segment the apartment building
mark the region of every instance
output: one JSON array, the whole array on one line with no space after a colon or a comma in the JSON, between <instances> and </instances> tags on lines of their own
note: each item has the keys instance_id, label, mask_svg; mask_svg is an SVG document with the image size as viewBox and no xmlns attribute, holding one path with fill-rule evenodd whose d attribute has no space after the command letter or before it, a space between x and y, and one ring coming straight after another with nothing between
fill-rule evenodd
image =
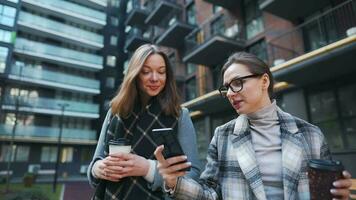
<instances>
[{"instance_id":1,"label":"apartment building","mask_svg":"<svg viewBox=\"0 0 356 200\"><path fill-rule=\"evenodd\" d=\"M107 110L108 104L122 79L122 69L117 59L123 53L118 46L119 30L119 0L0 0L0 7L0 100L0 169L2 175L6 172L8 162L11 158L11 172L13 177L22 177L25 172L32 171L43 172L44 177L51 178L54 173L55 165L58 157L59 163L58 177L62 178L71 177L85 177L86 170L94 151L101 125L101 121ZM14 144L10 146L13 137ZM59 158L57 155L60 148Z\"/></svg>"},{"instance_id":2,"label":"apartment building","mask_svg":"<svg viewBox=\"0 0 356 200\"><path fill-rule=\"evenodd\" d=\"M356 149L354 142L356 138L356 83L353 74L356 70L354 65L356 52L356 0L307 1L283 0L174 0L128 0L127 32L126 49L129 54L142 43L153 43L166 48L174 65L178 84L184 100L182 105L190 109L192 119L197 132L199 153L201 160L205 159L207 147L216 127L232 119L237 116L226 99L221 98L217 90L221 83L220 69L230 54L236 51L247 51L255 54L270 64L271 68L276 80L275 85L277 104L285 110L320 127L326 136L334 158L341 160L352 173L356 173L356 168L351 158L355 157Z\"/></svg>"}]
</instances>

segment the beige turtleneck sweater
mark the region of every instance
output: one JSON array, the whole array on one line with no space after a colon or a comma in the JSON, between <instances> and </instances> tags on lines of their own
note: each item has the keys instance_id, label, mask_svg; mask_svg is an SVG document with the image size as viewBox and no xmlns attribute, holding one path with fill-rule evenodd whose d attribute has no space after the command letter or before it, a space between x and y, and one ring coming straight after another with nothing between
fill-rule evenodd
<instances>
[{"instance_id":1,"label":"beige turtleneck sweater","mask_svg":"<svg viewBox=\"0 0 356 200\"><path fill-rule=\"evenodd\" d=\"M256 158L261 174L262 178L265 188L267 196L274 194L269 197L281 197L283 200L282 167L281 137L280 126L277 113L277 106L275 101L273 101L272 104L265 107L253 113L247 115L250 125L250 129L252 138L252 142L255 152Z\"/></svg>"}]
</instances>

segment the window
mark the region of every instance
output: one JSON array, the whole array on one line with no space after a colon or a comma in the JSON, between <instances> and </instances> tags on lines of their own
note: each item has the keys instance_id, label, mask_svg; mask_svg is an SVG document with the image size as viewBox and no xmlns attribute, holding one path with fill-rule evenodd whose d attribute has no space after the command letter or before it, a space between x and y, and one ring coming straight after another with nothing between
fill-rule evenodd
<instances>
[{"instance_id":1,"label":"window","mask_svg":"<svg viewBox=\"0 0 356 200\"><path fill-rule=\"evenodd\" d=\"M111 55L109 55L108 57L107 55L107 60L106 61L108 66L114 67L116 64L116 57Z\"/></svg>"},{"instance_id":2,"label":"window","mask_svg":"<svg viewBox=\"0 0 356 200\"><path fill-rule=\"evenodd\" d=\"M356 149L356 145L351 141L355 141L356 137L356 105L354 100L356 97L356 83L352 83L354 84L344 85L340 87L329 87L328 89L320 91L313 91L309 92L308 98L309 102L309 110L312 123L320 127L320 128L326 137L331 150Z\"/></svg>"},{"instance_id":3,"label":"window","mask_svg":"<svg viewBox=\"0 0 356 200\"><path fill-rule=\"evenodd\" d=\"M114 26L118 26L119 22L118 18L114 17L109 18L111 19L111 25Z\"/></svg>"},{"instance_id":4,"label":"window","mask_svg":"<svg viewBox=\"0 0 356 200\"><path fill-rule=\"evenodd\" d=\"M1 24L12 27L14 24L14 22L16 14L16 9L12 7L0 4L0 24Z\"/></svg>"},{"instance_id":5,"label":"window","mask_svg":"<svg viewBox=\"0 0 356 200\"><path fill-rule=\"evenodd\" d=\"M0 47L0 73L3 73L5 71L6 63L8 52L8 48L4 47Z\"/></svg>"},{"instance_id":6,"label":"window","mask_svg":"<svg viewBox=\"0 0 356 200\"><path fill-rule=\"evenodd\" d=\"M111 36L110 39L110 44L114 46L118 45L117 44L117 37L115 36Z\"/></svg>"},{"instance_id":7,"label":"window","mask_svg":"<svg viewBox=\"0 0 356 200\"><path fill-rule=\"evenodd\" d=\"M83 147L81 150L81 159L80 157L81 163L89 163L91 161L93 154L93 152L91 148L87 147Z\"/></svg>"},{"instance_id":8,"label":"window","mask_svg":"<svg viewBox=\"0 0 356 200\"><path fill-rule=\"evenodd\" d=\"M186 101L192 100L193 99L197 97L197 91L196 82L196 78L194 77L192 78L187 81L186 82Z\"/></svg>"},{"instance_id":9,"label":"window","mask_svg":"<svg viewBox=\"0 0 356 200\"><path fill-rule=\"evenodd\" d=\"M187 7L186 19L187 23L192 25L196 25L196 20L195 15L196 13L195 9L195 5L196 4L192 3Z\"/></svg>"},{"instance_id":10,"label":"window","mask_svg":"<svg viewBox=\"0 0 356 200\"><path fill-rule=\"evenodd\" d=\"M56 162L57 158L57 147L51 146L43 146L41 150L41 162Z\"/></svg>"},{"instance_id":11,"label":"window","mask_svg":"<svg viewBox=\"0 0 356 200\"><path fill-rule=\"evenodd\" d=\"M222 7L220 6L213 5L212 9L213 13L214 14L222 10Z\"/></svg>"},{"instance_id":12,"label":"window","mask_svg":"<svg viewBox=\"0 0 356 200\"><path fill-rule=\"evenodd\" d=\"M106 87L110 88L114 88L115 86L115 78L113 77L110 77L106 78Z\"/></svg>"},{"instance_id":13,"label":"window","mask_svg":"<svg viewBox=\"0 0 356 200\"><path fill-rule=\"evenodd\" d=\"M60 161L62 162L60 163L67 163L72 162L73 158L73 147L64 147L63 149L62 147L61 157Z\"/></svg>"},{"instance_id":14,"label":"window","mask_svg":"<svg viewBox=\"0 0 356 200\"><path fill-rule=\"evenodd\" d=\"M211 23L211 34L213 35L220 34L224 34L225 28L224 22L222 16L219 17L213 21Z\"/></svg>"},{"instance_id":15,"label":"window","mask_svg":"<svg viewBox=\"0 0 356 200\"><path fill-rule=\"evenodd\" d=\"M191 63L187 63L186 65L187 75L190 75L196 72L197 68L197 66L195 64Z\"/></svg>"},{"instance_id":16,"label":"window","mask_svg":"<svg viewBox=\"0 0 356 200\"><path fill-rule=\"evenodd\" d=\"M120 0L111 0L110 2L112 7L114 7L118 8L120 3Z\"/></svg>"},{"instance_id":17,"label":"window","mask_svg":"<svg viewBox=\"0 0 356 200\"><path fill-rule=\"evenodd\" d=\"M4 30L1 30L0 28L0 41L8 43L12 42L12 32Z\"/></svg>"},{"instance_id":18,"label":"window","mask_svg":"<svg viewBox=\"0 0 356 200\"><path fill-rule=\"evenodd\" d=\"M262 60L266 62L268 62L268 60L267 49L265 40L262 40L250 46L248 49L249 52L255 55Z\"/></svg>"},{"instance_id":19,"label":"window","mask_svg":"<svg viewBox=\"0 0 356 200\"><path fill-rule=\"evenodd\" d=\"M11 161L20 162L24 162L28 161L29 157L30 148L29 146L17 145L13 145L12 148L12 152ZM11 150L10 145L4 145L1 147L0 158L0 162L5 162L10 160L10 158Z\"/></svg>"},{"instance_id":20,"label":"window","mask_svg":"<svg viewBox=\"0 0 356 200\"><path fill-rule=\"evenodd\" d=\"M251 39L252 38L263 31L264 29L264 27L262 17L262 13L260 9L259 10L258 0L247 0L243 3L245 3L245 15L246 29L247 39Z\"/></svg>"}]
</instances>

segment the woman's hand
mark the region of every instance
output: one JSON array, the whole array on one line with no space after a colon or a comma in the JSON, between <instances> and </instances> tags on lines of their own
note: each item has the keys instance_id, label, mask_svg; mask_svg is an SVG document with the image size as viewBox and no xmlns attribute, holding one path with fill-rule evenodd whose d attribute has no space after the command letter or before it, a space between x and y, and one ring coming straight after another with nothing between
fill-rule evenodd
<instances>
[{"instance_id":1,"label":"woman's hand","mask_svg":"<svg viewBox=\"0 0 356 200\"><path fill-rule=\"evenodd\" d=\"M154 153L156 158L158 162L157 167L159 172L163 178L165 182L166 186L172 189L175 188L177 181L178 177L186 175L186 171L179 171L191 166L191 162L188 162L180 163L187 160L187 156L179 156L168 158L167 160L163 157L162 152L164 148L162 144L161 146L157 147ZM176 164L179 163L181 164Z\"/></svg>"},{"instance_id":2,"label":"woman's hand","mask_svg":"<svg viewBox=\"0 0 356 200\"><path fill-rule=\"evenodd\" d=\"M120 181L120 179L130 176L145 176L149 169L149 161L142 157L134 154L128 153L121 153L117 154L113 154L106 157L105 159L96 161L93 167L93 171L95 175L95 177L111 181L116 182Z\"/></svg>"},{"instance_id":3,"label":"woman's hand","mask_svg":"<svg viewBox=\"0 0 356 200\"><path fill-rule=\"evenodd\" d=\"M120 153L116 154L113 154L109 156L113 158L105 163L109 166L108 168L108 172L116 173L118 174L120 179L125 177L134 176L145 176L148 172L150 165L149 161L143 157L135 154L127 153ZM118 166L119 171L115 171L115 166Z\"/></svg>"},{"instance_id":4,"label":"woman's hand","mask_svg":"<svg viewBox=\"0 0 356 200\"><path fill-rule=\"evenodd\" d=\"M349 172L345 171L343 171L343 174L344 178L333 182L333 186L337 189L332 189L331 192L334 196L338 196L340 198L333 198L335 199L348 200L349 198L350 193L349 188L350 188L352 184L351 179L351 175Z\"/></svg>"}]
</instances>

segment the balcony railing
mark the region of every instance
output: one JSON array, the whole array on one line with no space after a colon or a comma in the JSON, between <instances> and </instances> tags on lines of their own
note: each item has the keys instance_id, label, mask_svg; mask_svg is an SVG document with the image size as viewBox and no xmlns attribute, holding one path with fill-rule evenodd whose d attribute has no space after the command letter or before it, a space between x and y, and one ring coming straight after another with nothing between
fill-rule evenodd
<instances>
[{"instance_id":1,"label":"balcony railing","mask_svg":"<svg viewBox=\"0 0 356 200\"><path fill-rule=\"evenodd\" d=\"M65 110L66 113L73 112L79 113L98 114L99 112L99 105L91 103L87 103L75 101L55 99L39 97L22 97L20 96L18 101L20 109L24 107L24 110L29 111L37 109L41 109L41 111L49 113L52 111L57 111L58 114L60 114L61 108L57 105L62 104L67 104L69 105ZM17 96L7 95L5 95L3 105L10 106L15 106L16 102ZM43 110L48 110L46 111Z\"/></svg>"},{"instance_id":2,"label":"balcony railing","mask_svg":"<svg viewBox=\"0 0 356 200\"><path fill-rule=\"evenodd\" d=\"M70 63L74 65L79 65L83 67L89 67L98 69L102 69L103 62L103 58L100 56L73 50L61 47L59 47L38 42L32 41L22 38L17 38L15 42L15 50L19 51L19 52L31 55L35 53L37 57L44 57L50 60L61 61L66 63Z\"/></svg>"},{"instance_id":3,"label":"balcony railing","mask_svg":"<svg viewBox=\"0 0 356 200\"><path fill-rule=\"evenodd\" d=\"M140 29L136 28L131 28L129 32L127 33L126 40L125 49L131 51L136 50L136 48L137 48L143 44L148 43L150 43L150 36L149 32L145 32Z\"/></svg>"},{"instance_id":4,"label":"balcony railing","mask_svg":"<svg viewBox=\"0 0 356 200\"><path fill-rule=\"evenodd\" d=\"M22 11L19 15L19 23L24 24L31 28L39 27L39 28L44 30L48 32L55 32L58 37L67 37L84 42L94 43L93 45L101 47L103 46L103 36L98 34L81 29L61 23L51 20Z\"/></svg>"},{"instance_id":5,"label":"balcony railing","mask_svg":"<svg viewBox=\"0 0 356 200\"><path fill-rule=\"evenodd\" d=\"M352 27L356 27L356 0L349 0L337 6L294 28L273 39L268 42L269 54L269 61L271 65L276 65L327 45L347 37L346 31Z\"/></svg>"},{"instance_id":6,"label":"balcony railing","mask_svg":"<svg viewBox=\"0 0 356 200\"><path fill-rule=\"evenodd\" d=\"M145 21L147 24L156 25L160 23L163 18L164 20L167 16L168 15L173 12L182 12L182 8L181 7L177 2L176 0L149 0L147 6L147 10L149 10L150 14Z\"/></svg>"},{"instance_id":7,"label":"balcony railing","mask_svg":"<svg viewBox=\"0 0 356 200\"><path fill-rule=\"evenodd\" d=\"M102 12L82 6L78 4L72 3L68 1L60 0L22 0L26 3L43 6L49 7L54 10L63 12L69 12L78 17L82 17L83 16L94 19L94 21L100 21L104 26L106 23L106 14Z\"/></svg>"},{"instance_id":8,"label":"balcony railing","mask_svg":"<svg viewBox=\"0 0 356 200\"><path fill-rule=\"evenodd\" d=\"M58 139L60 130L58 128L39 126L30 126L16 125L15 139L19 139L23 140L30 139L38 139L44 141L44 142L49 141L57 141ZM63 128L62 137L63 142L73 140L77 140L89 141L96 142L96 132L97 131L93 130L73 129ZM12 134L13 125L4 124L0 124L0 136L10 137Z\"/></svg>"},{"instance_id":9,"label":"balcony railing","mask_svg":"<svg viewBox=\"0 0 356 200\"><path fill-rule=\"evenodd\" d=\"M126 21L126 25L135 26L140 26L144 25L146 17L149 15L147 8L142 5L140 1L141 0L129 0L127 4L127 8L126 10L128 14Z\"/></svg>"},{"instance_id":10,"label":"balcony railing","mask_svg":"<svg viewBox=\"0 0 356 200\"><path fill-rule=\"evenodd\" d=\"M51 82L55 84L72 86L81 87L77 90L85 90L86 88L98 90L97 91L98 94L100 91L100 82L97 80L95 80L67 74L59 72L54 72L46 70L33 68L29 66L20 66L15 64L11 66L10 73L11 75L15 75L20 78L24 77L25 78L33 79L35 81L39 80L42 81Z\"/></svg>"},{"instance_id":11,"label":"balcony railing","mask_svg":"<svg viewBox=\"0 0 356 200\"><path fill-rule=\"evenodd\" d=\"M198 51L202 54L205 54L204 57L213 57L217 55L218 51L216 48L226 48L225 50L221 49L226 56L233 51L239 50L244 47L245 39L244 31L242 30L242 26L235 20L228 19L228 17L224 14L221 13L216 15L209 20L205 22L199 27L192 31L185 39L185 46L186 50L185 57L182 59L186 62L190 62L192 55ZM193 61L197 64L214 64L210 62L206 63L200 63ZM214 52L211 51L215 48ZM203 55L198 56L202 57ZM213 53L210 55L208 54Z\"/></svg>"}]
</instances>

